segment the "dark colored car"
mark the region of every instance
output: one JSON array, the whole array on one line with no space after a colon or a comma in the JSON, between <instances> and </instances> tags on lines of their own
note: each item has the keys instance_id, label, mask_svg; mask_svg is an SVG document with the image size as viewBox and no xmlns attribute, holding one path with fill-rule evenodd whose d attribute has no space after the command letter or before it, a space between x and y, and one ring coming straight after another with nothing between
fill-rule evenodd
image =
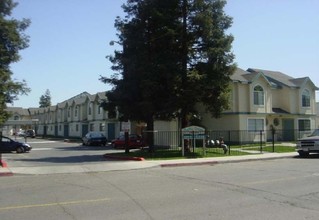
<instances>
[{"instance_id":1,"label":"dark colored car","mask_svg":"<svg viewBox=\"0 0 319 220\"><path fill-rule=\"evenodd\" d=\"M131 134L130 133L128 142L129 148L136 148L144 147L145 145L145 143L142 137L142 136L135 134ZM115 148L124 148L125 146L125 137L126 136L122 135L117 138L113 140L112 141L112 146Z\"/></svg>"},{"instance_id":2,"label":"dark colored car","mask_svg":"<svg viewBox=\"0 0 319 220\"><path fill-rule=\"evenodd\" d=\"M85 145L100 145L105 146L107 142L107 138L105 137L103 133L99 132L88 132L82 139L82 144Z\"/></svg>"},{"instance_id":3,"label":"dark colored car","mask_svg":"<svg viewBox=\"0 0 319 220\"><path fill-rule=\"evenodd\" d=\"M16 141L15 141L10 138L3 136L1 137L0 146L0 152L9 152L16 151L16 153L22 153L31 151L32 147L29 144Z\"/></svg>"}]
</instances>

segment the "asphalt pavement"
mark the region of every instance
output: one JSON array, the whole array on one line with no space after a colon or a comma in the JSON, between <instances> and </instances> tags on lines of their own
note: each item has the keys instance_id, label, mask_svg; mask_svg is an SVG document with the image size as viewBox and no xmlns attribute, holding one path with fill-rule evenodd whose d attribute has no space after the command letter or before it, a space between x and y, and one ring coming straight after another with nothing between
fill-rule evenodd
<instances>
[{"instance_id":1,"label":"asphalt pavement","mask_svg":"<svg viewBox=\"0 0 319 220\"><path fill-rule=\"evenodd\" d=\"M105 157L105 161L100 163L92 164L88 164L61 166L52 166L30 167L14 167L10 168L10 164L8 164L2 160L2 166L0 166L0 176L9 176L17 174L22 175L30 175L53 174L79 173L88 172L97 172L118 171L140 169L152 168L157 167L170 167L187 166L212 165L216 164L229 163L234 163L251 161L260 160L267 160L283 158L290 158L299 156L296 152L290 152L288 153L267 153L250 155L236 156L215 157L209 158L188 159L166 160L144 160L141 158L132 158L132 160L129 158L122 158L122 160L118 158L111 158ZM102 154L101 157L104 157Z\"/></svg>"}]
</instances>

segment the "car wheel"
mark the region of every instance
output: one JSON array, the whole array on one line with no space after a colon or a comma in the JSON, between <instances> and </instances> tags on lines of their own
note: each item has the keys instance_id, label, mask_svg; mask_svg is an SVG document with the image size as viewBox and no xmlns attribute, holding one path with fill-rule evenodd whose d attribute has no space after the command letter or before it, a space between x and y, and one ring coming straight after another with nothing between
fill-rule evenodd
<instances>
[{"instance_id":1,"label":"car wheel","mask_svg":"<svg viewBox=\"0 0 319 220\"><path fill-rule=\"evenodd\" d=\"M300 157L308 157L309 156L309 152L299 151L298 152Z\"/></svg>"},{"instance_id":2,"label":"car wheel","mask_svg":"<svg viewBox=\"0 0 319 220\"><path fill-rule=\"evenodd\" d=\"M17 147L16 152L17 153L23 153L24 152L24 148L22 147Z\"/></svg>"}]
</instances>

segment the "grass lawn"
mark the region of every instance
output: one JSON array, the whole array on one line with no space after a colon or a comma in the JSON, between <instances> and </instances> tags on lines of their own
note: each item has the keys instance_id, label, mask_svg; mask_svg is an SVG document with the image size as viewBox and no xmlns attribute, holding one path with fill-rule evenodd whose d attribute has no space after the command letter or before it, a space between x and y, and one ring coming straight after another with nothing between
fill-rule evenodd
<instances>
[{"instance_id":1,"label":"grass lawn","mask_svg":"<svg viewBox=\"0 0 319 220\"><path fill-rule=\"evenodd\" d=\"M192 148L190 153L185 153L184 158L182 155L182 151L179 149L156 149L154 153L150 153L147 148L143 150L141 149L131 149L129 153L125 155L124 149L123 152L109 154L113 156L124 157L141 157L147 160L171 160L175 159L198 158L221 157L255 154L260 152L260 146L257 144L250 144L248 145L236 145L230 146L230 152L227 152L227 154L224 154L223 149L219 148L206 148L206 153L203 152L203 148L199 147L195 148L195 153ZM279 153L291 152L295 152L295 147L291 146L280 145L276 144L274 148L274 152ZM263 145L262 148L262 152L273 152L273 148L271 144L267 146Z\"/></svg>"},{"instance_id":2,"label":"grass lawn","mask_svg":"<svg viewBox=\"0 0 319 220\"><path fill-rule=\"evenodd\" d=\"M290 146L278 145L276 147L276 144L273 150L273 146L262 146L262 151L265 152L273 152L280 153L291 152L295 152L295 147ZM251 146L251 145L248 147L242 146L242 149L245 150L260 151L260 146Z\"/></svg>"},{"instance_id":3,"label":"grass lawn","mask_svg":"<svg viewBox=\"0 0 319 220\"><path fill-rule=\"evenodd\" d=\"M121 153L117 153L109 154L113 156L134 157L142 157L147 160L171 160L176 159L197 158L219 157L231 156L246 155L251 154L251 153L236 151L231 150L230 153L224 154L223 149L209 148L206 149L206 153L205 156L202 148L195 148L195 152L193 152L185 153L185 154L184 158L182 155L182 151L180 150L157 149L154 153L149 153L148 149L140 150L130 150L129 154L125 154L125 152Z\"/></svg>"}]
</instances>

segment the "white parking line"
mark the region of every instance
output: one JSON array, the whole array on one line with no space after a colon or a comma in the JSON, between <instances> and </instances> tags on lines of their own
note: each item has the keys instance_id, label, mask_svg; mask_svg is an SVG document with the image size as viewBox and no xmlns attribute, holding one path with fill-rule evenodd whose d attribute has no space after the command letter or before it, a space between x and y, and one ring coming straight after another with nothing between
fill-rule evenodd
<instances>
[{"instance_id":1,"label":"white parking line","mask_svg":"<svg viewBox=\"0 0 319 220\"><path fill-rule=\"evenodd\" d=\"M32 144L41 144L50 143L54 143L57 141L35 141L33 142L32 140L31 142L27 142L27 143Z\"/></svg>"}]
</instances>

